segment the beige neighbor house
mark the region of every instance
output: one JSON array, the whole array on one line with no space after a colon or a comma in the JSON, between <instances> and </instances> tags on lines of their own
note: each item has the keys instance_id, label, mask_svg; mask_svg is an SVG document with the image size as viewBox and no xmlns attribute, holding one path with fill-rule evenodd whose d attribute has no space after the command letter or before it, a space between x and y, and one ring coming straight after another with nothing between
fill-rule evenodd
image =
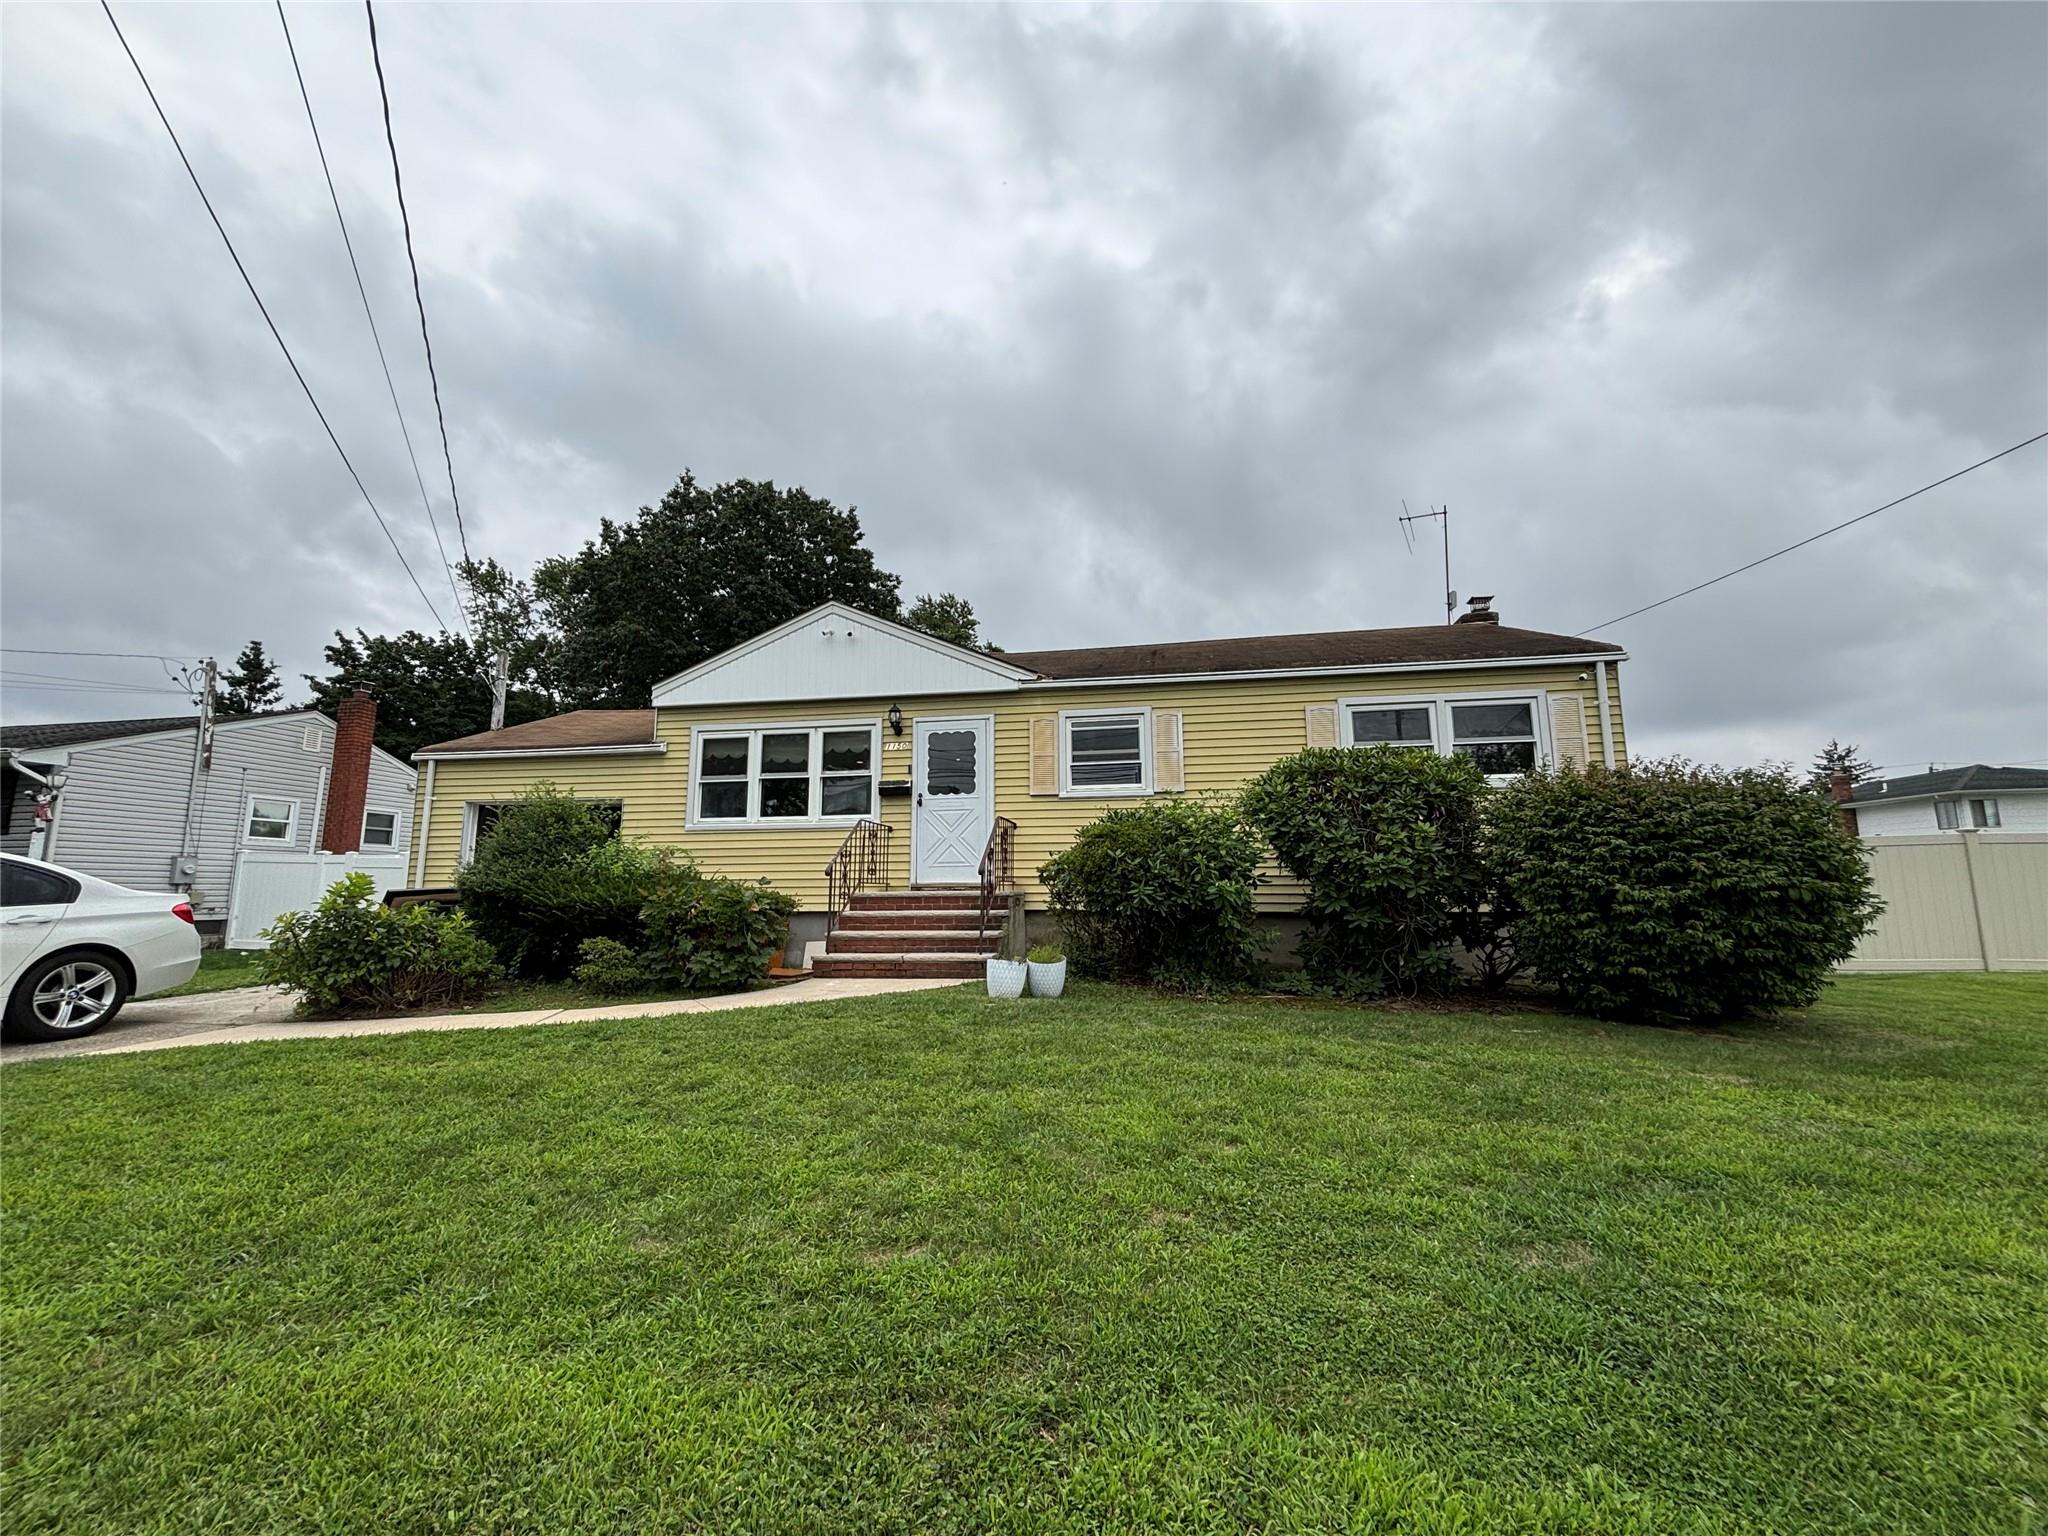
<instances>
[{"instance_id":1,"label":"beige neighbor house","mask_svg":"<svg viewBox=\"0 0 2048 1536\"><path fill-rule=\"evenodd\" d=\"M832 974L978 975L981 958L1046 910L1039 866L1103 813L1153 796L1234 790L1281 758L1308 747L1390 743L1471 756L1498 782L1547 764L1624 761L1619 646L1502 625L1484 597L1450 625L996 654L965 649L830 602L659 684L647 709L584 710L420 749L413 884L448 885L500 807L540 781L614 807L623 837L684 849L706 872L767 882L798 901L789 956ZM1299 890L1277 873L1260 888L1261 911L1278 916L1299 908ZM996 891L990 925L982 925L984 884Z\"/></svg>"}]
</instances>

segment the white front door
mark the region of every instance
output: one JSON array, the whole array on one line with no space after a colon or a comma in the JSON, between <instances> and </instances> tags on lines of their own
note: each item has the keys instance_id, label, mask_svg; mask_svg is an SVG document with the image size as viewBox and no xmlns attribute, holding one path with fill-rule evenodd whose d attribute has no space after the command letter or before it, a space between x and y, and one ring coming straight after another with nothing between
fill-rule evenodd
<instances>
[{"instance_id":1,"label":"white front door","mask_svg":"<svg viewBox=\"0 0 2048 1536\"><path fill-rule=\"evenodd\" d=\"M920 718L914 722L913 817L913 884L976 884L979 879L979 865L993 821L993 801L990 720L984 716L934 719Z\"/></svg>"}]
</instances>

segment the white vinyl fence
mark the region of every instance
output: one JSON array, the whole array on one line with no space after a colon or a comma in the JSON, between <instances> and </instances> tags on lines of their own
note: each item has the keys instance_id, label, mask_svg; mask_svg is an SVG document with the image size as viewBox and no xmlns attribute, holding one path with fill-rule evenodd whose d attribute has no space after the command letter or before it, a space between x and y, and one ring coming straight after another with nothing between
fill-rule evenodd
<instances>
[{"instance_id":1,"label":"white vinyl fence","mask_svg":"<svg viewBox=\"0 0 2048 1536\"><path fill-rule=\"evenodd\" d=\"M405 853L303 853L245 849L236 856L225 944L229 949L258 949L266 947L259 934L285 912L310 910L335 882L356 870L369 874L377 885L377 897L406 884L407 861Z\"/></svg>"},{"instance_id":2,"label":"white vinyl fence","mask_svg":"<svg viewBox=\"0 0 2048 1536\"><path fill-rule=\"evenodd\" d=\"M1843 971L2048 970L2048 835L1973 831L1865 838L1862 843L1886 909Z\"/></svg>"}]
</instances>

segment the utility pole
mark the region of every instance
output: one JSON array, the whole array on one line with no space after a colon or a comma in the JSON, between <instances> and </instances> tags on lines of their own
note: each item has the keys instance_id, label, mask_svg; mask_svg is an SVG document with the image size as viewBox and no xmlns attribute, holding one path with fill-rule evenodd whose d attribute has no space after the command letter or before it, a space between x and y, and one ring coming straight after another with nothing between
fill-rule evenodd
<instances>
[{"instance_id":1,"label":"utility pole","mask_svg":"<svg viewBox=\"0 0 2048 1536\"><path fill-rule=\"evenodd\" d=\"M172 886L189 891L196 878L197 868L195 833L201 777L210 769L218 673L217 660L208 656L203 663L199 700L199 714L188 791L188 800L180 852L172 880Z\"/></svg>"},{"instance_id":2,"label":"utility pole","mask_svg":"<svg viewBox=\"0 0 2048 1536\"><path fill-rule=\"evenodd\" d=\"M493 731L503 728L509 680L509 651L500 650L496 658L490 726Z\"/></svg>"},{"instance_id":3,"label":"utility pole","mask_svg":"<svg viewBox=\"0 0 2048 1536\"><path fill-rule=\"evenodd\" d=\"M1434 520L1439 521L1442 536L1446 624L1454 623L1457 595L1451 584L1449 532L1450 512L1447 504L1441 508L1433 508L1424 514L1409 514L1404 498L1403 503L1404 514L1397 519L1413 553L1413 536L1410 525L1416 522Z\"/></svg>"}]
</instances>

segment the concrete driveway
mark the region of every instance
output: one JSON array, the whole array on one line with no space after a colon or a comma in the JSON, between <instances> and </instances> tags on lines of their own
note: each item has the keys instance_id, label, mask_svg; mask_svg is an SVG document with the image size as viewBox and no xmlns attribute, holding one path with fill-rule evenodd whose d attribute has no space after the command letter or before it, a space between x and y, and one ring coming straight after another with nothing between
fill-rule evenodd
<instances>
[{"instance_id":1,"label":"concrete driveway","mask_svg":"<svg viewBox=\"0 0 2048 1536\"><path fill-rule=\"evenodd\" d=\"M279 988L259 987L130 1003L112 1025L78 1041L0 1045L0 1064L52 1057L115 1054L193 1046L404 1033L435 1030L512 1028L590 1020L664 1016L742 1008L797 1005L960 986L953 980L811 977L795 983L731 995L668 1001L642 1001L602 1007L348 1020L294 1021L288 994Z\"/></svg>"},{"instance_id":2,"label":"concrete driveway","mask_svg":"<svg viewBox=\"0 0 2048 1536\"><path fill-rule=\"evenodd\" d=\"M290 995L280 987L246 987L201 994L130 1001L113 1023L84 1038L53 1043L0 1043L0 1064L51 1057L96 1054L125 1047L137 1048L169 1044L187 1036L249 1026L278 1024L291 1018Z\"/></svg>"}]
</instances>

